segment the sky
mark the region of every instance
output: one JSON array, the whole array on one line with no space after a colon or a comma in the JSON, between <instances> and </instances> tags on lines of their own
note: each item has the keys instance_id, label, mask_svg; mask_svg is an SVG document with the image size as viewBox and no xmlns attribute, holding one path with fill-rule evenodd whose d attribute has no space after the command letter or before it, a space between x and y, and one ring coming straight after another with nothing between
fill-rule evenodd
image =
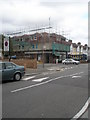
<instances>
[{"instance_id":1,"label":"sky","mask_svg":"<svg viewBox=\"0 0 90 120\"><path fill-rule=\"evenodd\" d=\"M24 30L31 30L44 27L51 26L50 33L55 33L63 35L68 39L71 39L72 41L77 43L80 42L83 44L81 45L88 44L88 0L0 0L0 33L4 33L3 34L21 31ZM49 30L44 30L45 31L49 32ZM43 29L42 31L40 32L43 32Z\"/></svg>"}]
</instances>

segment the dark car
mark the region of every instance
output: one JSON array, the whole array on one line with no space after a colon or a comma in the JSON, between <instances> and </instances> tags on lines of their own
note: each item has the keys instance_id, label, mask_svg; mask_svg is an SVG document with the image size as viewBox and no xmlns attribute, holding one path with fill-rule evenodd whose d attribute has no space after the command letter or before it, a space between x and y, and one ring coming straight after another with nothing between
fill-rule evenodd
<instances>
[{"instance_id":1,"label":"dark car","mask_svg":"<svg viewBox=\"0 0 90 120\"><path fill-rule=\"evenodd\" d=\"M25 72L25 70L24 66L20 66L15 64L16 63L10 62L0 62L0 73L2 76L2 81L7 80L17 80L17 81L21 80L22 76L24 76Z\"/></svg>"}]
</instances>

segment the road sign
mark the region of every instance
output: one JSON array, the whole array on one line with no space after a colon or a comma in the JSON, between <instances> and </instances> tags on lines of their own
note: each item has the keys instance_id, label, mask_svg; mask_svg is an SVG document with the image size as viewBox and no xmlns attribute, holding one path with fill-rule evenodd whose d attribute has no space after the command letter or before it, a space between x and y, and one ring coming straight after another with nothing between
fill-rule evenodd
<instances>
[{"instance_id":1,"label":"road sign","mask_svg":"<svg viewBox=\"0 0 90 120\"><path fill-rule=\"evenodd\" d=\"M5 38L4 39L4 51L9 51L9 38L7 37Z\"/></svg>"}]
</instances>

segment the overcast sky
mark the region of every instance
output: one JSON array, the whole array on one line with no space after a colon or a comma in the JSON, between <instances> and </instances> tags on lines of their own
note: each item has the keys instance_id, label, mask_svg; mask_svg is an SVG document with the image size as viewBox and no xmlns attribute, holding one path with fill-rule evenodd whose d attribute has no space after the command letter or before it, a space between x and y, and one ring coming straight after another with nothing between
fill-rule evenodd
<instances>
[{"instance_id":1,"label":"overcast sky","mask_svg":"<svg viewBox=\"0 0 90 120\"><path fill-rule=\"evenodd\" d=\"M0 33L3 33L14 32L26 29L31 29L40 28L45 26L49 26L49 16L50 18L50 26L51 26L54 28L50 29L50 32L54 32L59 34L63 34L68 38L73 40L73 42L77 42L76 43L80 41L83 45L87 43L88 43L88 0L0 0L0 23L2 27L0 29Z\"/></svg>"}]
</instances>

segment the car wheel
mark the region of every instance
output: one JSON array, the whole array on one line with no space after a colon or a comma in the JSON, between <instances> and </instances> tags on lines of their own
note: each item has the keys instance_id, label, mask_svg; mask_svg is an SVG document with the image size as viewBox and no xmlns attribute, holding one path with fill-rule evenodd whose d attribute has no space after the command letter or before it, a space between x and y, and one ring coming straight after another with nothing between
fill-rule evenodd
<instances>
[{"instance_id":1,"label":"car wheel","mask_svg":"<svg viewBox=\"0 0 90 120\"><path fill-rule=\"evenodd\" d=\"M14 76L14 80L15 80L19 81L21 78L21 74L20 73L16 73Z\"/></svg>"}]
</instances>

